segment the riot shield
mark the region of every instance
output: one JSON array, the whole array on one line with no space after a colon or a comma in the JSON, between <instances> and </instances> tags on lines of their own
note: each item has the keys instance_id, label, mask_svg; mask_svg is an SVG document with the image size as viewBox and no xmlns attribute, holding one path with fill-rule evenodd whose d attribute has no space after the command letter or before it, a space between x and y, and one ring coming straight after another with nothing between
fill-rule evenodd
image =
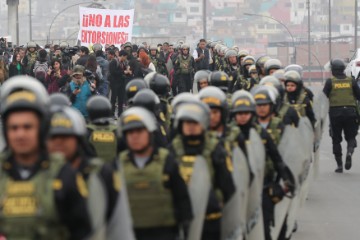
<instances>
[{"instance_id":1,"label":"riot shield","mask_svg":"<svg viewBox=\"0 0 360 240\"><path fill-rule=\"evenodd\" d=\"M278 237L287 215L289 214L290 207L294 198L299 198L298 194L300 190L301 185L301 181L304 170L303 168L305 160L304 153L301 146L302 144L302 140L298 129L290 126L286 126L283 133L281 140L278 146L279 152L283 160L289 168L294 176L295 180L295 194L292 199L286 197L279 203L275 205L275 210L274 214L275 224L271 231L272 239L278 239Z\"/></svg>"},{"instance_id":2,"label":"riot shield","mask_svg":"<svg viewBox=\"0 0 360 240\"><path fill-rule=\"evenodd\" d=\"M199 90L198 87L198 83L195 81L193 81L192 92L194 94L198 94Z\"/></svg>"},{"instance_id":3,"label":"riot shield","mask_svg":"<svg viewBox=\"0 0 360 240\"><path fill-rule=\"evenodd\" d=\"M265 165L265 149L262 140L255 130L251 128L249 140L246 145L248 157L250 168L253 174L254 174L254 178L250 186L249 192L247 212L246 215L247 223L247 233L246 240L264 240L264 230L262 208L262 199L263 185Z\"/></svg>"},{"instance_id":4,"label":"riot shield","mask_svg":"<svg viewBox=\"0 0 360 240\"><path fill-rule=\"evenodd\" d=\"M303 205L307 196L309 190L309 186L312 179L313 174L311 174L313 170L313 152L314 134L312 126L308 118L304 117L300 119L299 124L299 131L302 138L302 142L304 143L304 152L306 160L305 165L304 163L304 168L308 170L305 172L303 182L304 186L302 187L302 191L300 192L301 204Z\"/></svg>"},{"instance_id":5,"label":"riot shield","mask_svg":"<svg viewBox=\"0 0 360 240\"><path fill-rule=\"evenodd\" d=\"M93 233L89 239L94 240L98 240L105 239L106 221L105 219L107 206L105 187L101 180L99 178L97 172L95 172L90 174L87 184L89 192L88 200L87 203L90 217L92 225Z\"/></svg>"},{"instance_id":6,"label":"riot shield","mask_svg":"<svg viewBox=\"0 0 360 240\"><path fill-rule=\"evenodd\" d=\"M3 127L1 121L0 122L0 151L1 151L5 150L6 144L4 137L3 131Z\"/></svg>"},{"instance_id":7,"label":"riot shield","mask_svg":"<svg viewBox=\"0 0 360 240\"><path fill-rule=\"evenodd\" d=\"M248 197L248 193L250 181L250 175L248 163L245 155L242 150L238 147L234 148L232 153L233 167L233 178L236 188L236 192L223 208L223 212L221 230L221 240L237 240L242 239L246 231L246 212Z\"/></svg>"},{"instance_id":8,"label":"riot shield","mask_svg":"<svg viewBox=\"0 0 360 240\"><path fill-rule=\"evenodd\" d=\"M194 216L189 229L188 240L197 240L201 239L201 237L206 209L208 202L209 195L211 187L211 180L209 172L207 163L203 156L198 155L196 159L194 165L193 171L190 182L188 186L191 201L193 210L193 214Z\"/></svg>"},{"instance_id":9,"label":"riot shield","mask_svg":"<svg viewBox=\"0 0 360 240\"><path fill-rule=\"evenodd\" d=\"M120 173L119 171L116 180L118 182L120 190L117 200L116 206L114 212L113 210L112 216L107 226L106 237L107 240L135 240L135 236L133 230L132 221L129 203L128 198L127 190L122 167L119 162Z\"/></svg>"}]
</instances>

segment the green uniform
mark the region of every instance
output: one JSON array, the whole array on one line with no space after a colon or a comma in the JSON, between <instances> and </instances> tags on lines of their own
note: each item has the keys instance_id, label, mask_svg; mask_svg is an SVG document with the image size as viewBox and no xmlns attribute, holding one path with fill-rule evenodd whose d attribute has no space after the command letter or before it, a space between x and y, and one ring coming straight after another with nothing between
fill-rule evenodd
<instances>
[{"instance_id":1,"label":"green uniform","mask_svg":"<svg viewBox=\"0 0 360 240\"><path fill-rule=\"evenodd\" d=\"M186 59L180 55L179 55L175 63L175 64L179 66L176 71L176 74L189 74L193 73L192 63L192 59L191 56L188 56Z\"/></svg>"},{"instance_id":2,"label":"green uniform","mask_svg":"<svg viewBox=\"0 0 360 240\"><path fill-rule=\"evenodd\" d=\"M66 229L60 222L57 215L57 210L54 199L54 190L62 189L62 181L56 178L65 163L62 158L51 156L49 161L43 162L42 170L29 180L23 181L16 181L12 179L8 175L4 170L9 169L9 164L4 160L8 158L4 154L0 156L1 171L0 176L0 199L1 203L0 214L0 232L4 234L7 239L15 240L36 239L66 239L67 233Z\"/></svg>"},{"instance_id":3,"label":"green uniform","mask_svg":"<svg viewBox=\"0 0 360 240\"><path fill-rule=\"evenodd\" d=\"M301 117L306 117L306 104L304 102L306 97L306 93L304 89L301 89L301 90L300 94L298 98L294 104L290 103L291 106L298 112ZM289 100L287 94L285 94L284 101L285 103L289 103Z\"/></svg>"},{"instance_id":4,"label":"green uniform","mask_svg":"<svg viewBox=\"0 0 360 240\"><path fill-rule=\"evenodd\" d=\"M117 152L117 139L115 131L116 131L117 127L116 125L100 125L90 124L86 127L92 131L91 134L89 141L94 147L96 151L98 157L102 159L106 162L112 161L116 156Z\"/></svg>"},{"instance_id":5,"label":"green uniform","mask_svg":"<svg viewBox=\"0 0 360 240\"><path fill-rule=\"evenodd\" d=\"M164 166L169 153L167 149L162 149L160 148L157 154L153 156L151 163L147 164L144 169L140 169L135 166L134 165L129 158L129 152L125 151L120 154L120 160L124 171L129 199L130 206L133 219L134 228L146 228L171 227L177 225L174 215L173 199L170 191L164 187L164 182L169 177L163 174Z\"/></svg>"}]
</instances>

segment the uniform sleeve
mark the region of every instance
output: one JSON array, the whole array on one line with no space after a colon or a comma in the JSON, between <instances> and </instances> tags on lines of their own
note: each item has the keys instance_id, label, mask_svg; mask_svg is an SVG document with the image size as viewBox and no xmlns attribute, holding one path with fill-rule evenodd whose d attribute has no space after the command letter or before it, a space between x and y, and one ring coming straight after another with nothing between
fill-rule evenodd
<instances>
[{"instance_id":1,"label":"uniform sleeve","mask_svg":"<svg viewBox=\"0 0 360 240\"><path fill-rule=\"evenodd\" d=\"M187 186L180 174L178 164L176 163L174 155L170 153L166 161L164 169L164 179L165 179L164 183L165 187L171 191L174 206L175 216L179 223L185 223L191 220L193 216L191 203L189 194Z\"/></svg>"},{"instance_id":2,"label":"uniform sleeve","mask_svg":"<svg viewBox=\"0 0 360 240\"><path fill-rule=\"evenodd\" d=\"M109 222L115 209L119 193L119 189L115 189L114 179L114 175L117 170L116 164L113 162L109 163L108 163L103 166L99 173L100 177L104 182L105 188L106 188L107 200L106 221Z\"/></svg>"},{"instance_id":3,"label":"uniform sleeve","mask_svg":"<svg viewBox=\"0 0 360 240\"><path fill-rule=\"evenodd\" d=\"M306 115L309 119L313 126L314 126L314 125L316 121L315 115L313 110L312 105L309 98L306 98L305 101L306 106L305 111L306 109Z\"/></svg>"},{"instance_id":4,"label":"uniform sleeve","mask_svg":"<svg viewBox=\"0 0 360 240\"><path fill-rule=\"evenodd\" d=\"M61 222L65 225L71 235L69 239L73 240L84 239L91 234L91 228L90 217L87 209L86 198L86 193L82 191L85 189L79 189L79 185L83 185L76 180L76 172L72 170L70 165L65 165L61 170L58 177L62 184L61 188L55 190L55 200L58 214Z\"/></svg>"},{"instance_id":5,"label":"uniform sleeve","mask_svg":"<svg viewBox=\"0 0 360 240\"><path fill-rule=\"evenodd\" d=\"M323 89L323 93L328 97L329 97L332 87L331 79L327 79L325 85Z\"/></svg>"},{"instance_id":6,"label":"uniform sleeve","mask_svg":"<svg viewBox=\"0 0 360 240\"><path fill-rule=\"evenodd\" d=\"M270 158L273 163L275 169L278 174L280 174L281 177L284 172L286 166L282 159L282 158L279 152L278 151L276 144L274 143L270 135L263 129L262 128L261 137L262 139L266 141L265 146L266 151L266 155L270 157Z\"/></svg>"},{"instance_id":7,"label":"uniform sleeve","mask_svg":"<svg viewBox=\"0 0 360 240\"><path fill-rule=\"evenodd\" d=\"M353 80L352 83L353 90L355 98L359 101L360 101L360 90L359 86L355 80ZM359 73L360 75L360 72Z\"/></svg>"},{"instance_id":8,"label":"uniform sleeve","mask_svg":"<svg viewBox=\"0 0 360 240\"><path fill-rule=\"evenodd\" d=\"M215 181L215 187L221 190L223 197L225 202L227 202L235 192L235 184L234 184L231 171L233 170L232 168L232 164L231 159L228 153L223 146L219 143L216 148L213 152L211 158L212 156L212 161L215 172L214 171Z\"/></svg>"}]
</instances>

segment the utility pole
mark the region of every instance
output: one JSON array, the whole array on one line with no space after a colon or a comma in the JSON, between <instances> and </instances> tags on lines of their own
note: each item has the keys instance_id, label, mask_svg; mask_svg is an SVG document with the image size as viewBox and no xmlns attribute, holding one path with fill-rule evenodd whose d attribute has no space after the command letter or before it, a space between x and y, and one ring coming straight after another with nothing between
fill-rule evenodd
<instances>
[{"instance_id":1,"label":"utility pole","mask_svg":"<svg viewBox=\"0 0 360 240\"><path fill-rule=\"evenodd\" d=\"M32 41L32 0L29 0L29 37L30 39L28 40Z\"/></svg>"},{"instance_id":2,"label":"utility pole","mask_svg":"<svg viewBox=\"0 0 360 240\"><path fill-rule=\"evenodd\" d=\"M203 8L203 37L206 41L207 37L207 18L206 14L207 14L206 8L207 4L206 5L206 0L203 0L203 4L202 2Z\"/></svg>"},{"instance_id":3,"label":"utility pole","mask_svg":"<svg viewBox=\"0 0 360 240\"><path fill-rule=\"evenodd\" d=\"M354 47L354 51L357 51L358 47L358 0L355 0L355 25L354 23L355 27L355 32Z\"/></svg>"},{"instance_id":4,"label":"utility pole","mask_svg":"<svg viewBox=\"0 0 360 240\"><path fill-rule=\"evenodd\" d=\"M331 61L332 57L332 29L331 24L332 26L331 22L332 24L331 19L331 0L329 0L328 11L329 9L329 18L328 16L329 24L329 61Z\"/></svg>"},{"instance_id":5,"label":"utility pole","mask_svg":"<svg viewBox=\"0 0 360 240\"><path fill-rule=\"evenodd\" d=\"M311 84L311 53L311 31L310 22L311 18L310 13L311 13L310 8L310 0L307 0L308 14L308 71L309 75L308 80L310 86Z\"/></svg>"},{"instance_id":6,"label":"utility pole","mask_svg":"<svg viewBox=\"0 0 360 240\"><path fill-rule=\"evenodd\" d=\"M19 27L18 10L19 0L7 0L8 10L8 32L12 39L12 42L19 46Z\"/></svg>"}]
</instances>

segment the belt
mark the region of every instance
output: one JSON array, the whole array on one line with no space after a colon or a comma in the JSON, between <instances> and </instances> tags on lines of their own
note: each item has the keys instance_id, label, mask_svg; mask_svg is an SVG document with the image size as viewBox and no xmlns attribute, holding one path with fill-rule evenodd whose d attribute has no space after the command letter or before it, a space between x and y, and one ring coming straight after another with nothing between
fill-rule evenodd
<instances>
[{"instance_id":1,"label":"belt","mask_svg":"<svg viewBox=\"0 0 360 240\"><path fill-rule=\"evenodd\" d=\"M206 218L204 219L209 220L216 220L221 218L222 217L222 213L220 212L216 212L218 213L213 213L206 215Z\"/></svg>"}]
</instances>

